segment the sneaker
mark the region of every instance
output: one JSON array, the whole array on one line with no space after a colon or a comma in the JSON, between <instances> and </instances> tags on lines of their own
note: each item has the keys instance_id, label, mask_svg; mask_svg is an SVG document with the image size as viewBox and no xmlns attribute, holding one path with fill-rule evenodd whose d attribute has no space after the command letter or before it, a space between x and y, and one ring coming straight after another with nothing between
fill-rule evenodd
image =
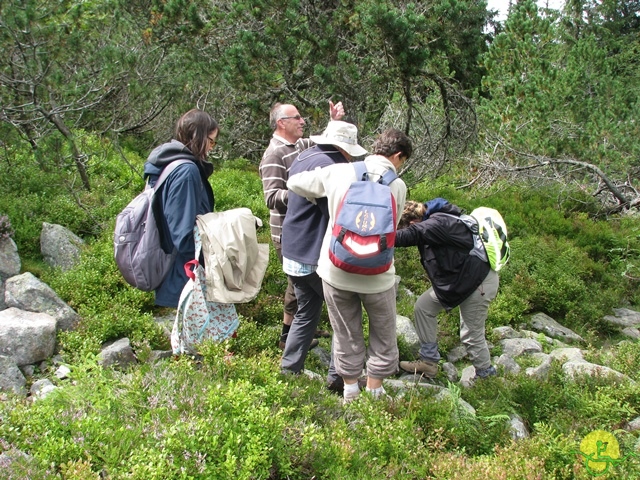
<instances>
[{"instance_id":1,"label":"sneaker","mask_svg":"<svg viewBox=\"0 0 640 480\"><path fill-rule=\"evenodd\" d=\"M480 379L484 379L489 377L497 375L497 371L495 367L492 365L486 369L476 370L476 374L474 378L474 380Z\"/></svg>"},{"instance_id":2,"label":"sneaker","mask_svg":"<svg viewBox=\"0 0 640 480\"><path fill-rule=\"evenodd\" d=\"M312 349L319 345L319 341L315 338L311 341L309 349ZM280 340L279 342L278 340L278 347L283 351L286 345L285 341Z\"/></svg>"},{"instance_id":3,"label":"sneaker","mask_svg":"<svg viewBox=\"0 0 640 480\"><path fill-rule=\"evenodd\" d=\"M425 360L418 360L414 361L400 361L400 368L405 371L411 373L417 374L421 374L428 378L435 378L438 372L438 367L437 363L432 362Z\"/></svg>"}]
</instances>

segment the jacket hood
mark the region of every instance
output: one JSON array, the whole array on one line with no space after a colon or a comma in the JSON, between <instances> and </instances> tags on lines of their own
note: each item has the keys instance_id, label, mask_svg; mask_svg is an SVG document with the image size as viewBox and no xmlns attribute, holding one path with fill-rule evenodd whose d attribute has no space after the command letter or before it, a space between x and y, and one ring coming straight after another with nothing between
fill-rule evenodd
<instances>
[{"instance_id":1,"label":"jacket hood","mask_svg":"<svg viewBox=\"0 0 640 480\"><path fill-rule=\"evenodd\" d=\"M441 198L436 198L429 201L424 204L426 208L423 220L429 219L429 216L435 213L445 213L454 215L459 216L463 211L456 205L450 203L446 200Z\"/></svg>"},{"instance_id":2,"label":"jacket hood","mask_svg":"<svg viewBox=\"0 0 640 480\"><path fill-rule=\"evenodd\" d=\"M207 161L199 161L187 147L173 138L170 142L160 145L151 151L144 167L144 176L145 178L151 175L158 176L164 167L175 160L184 159L194 162L198 167L204 179L208 178L213 172L213 165Z\"/></svg>"}]
</instances>

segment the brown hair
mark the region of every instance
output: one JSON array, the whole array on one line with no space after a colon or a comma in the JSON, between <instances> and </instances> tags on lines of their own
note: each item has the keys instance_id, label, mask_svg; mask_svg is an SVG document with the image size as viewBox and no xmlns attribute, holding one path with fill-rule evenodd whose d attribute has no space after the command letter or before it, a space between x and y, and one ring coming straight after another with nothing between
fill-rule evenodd
<instances>
[{"instance_id":1,"label":"brown hair","mask_svg":"<svg viewBox=\"0 0 640 480\"><path fill-rule=\"evenodd\" d=\"M408 200L410 201L406 201L400 221L398 225L398 229L406 228L410 225L412 221L423 221L424 215L426 208L424 204L419 202Z\"/></svg>"},{"instance_id":2,"label":"brown hair","mask_svg":"<svg viewBox=\"0 0 640 480\"><path fill-rule=\"evenodd\" d=\"M400 152L403 157L407 159L411 156L413 149L411 139L403 132L394 128L390 128L381 133L374 142L371 153L388 157Z\"/></svg>"},{"instance_id":3,"label":"brown hair","mask_svg":"<svg viewBox=\"0 0 640 480\"><path fill-rule=\"evenodd\" d=\"M211 132L218 130L218 123L207 113L198 109L192 109L183 115L178 121L176 125L175 138L186 146L194 155L199 161L205 161L207 152L208 142L208 137Z\"/></svg>"}]
</instances>

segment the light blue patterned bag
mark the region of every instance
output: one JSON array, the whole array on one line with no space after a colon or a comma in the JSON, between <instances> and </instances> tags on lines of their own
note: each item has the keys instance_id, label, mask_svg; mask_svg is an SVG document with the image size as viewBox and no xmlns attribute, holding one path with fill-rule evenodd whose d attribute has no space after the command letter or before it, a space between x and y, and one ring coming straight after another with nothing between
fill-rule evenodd
<instances>
[{"instance_id":1,"label":"light blue patterned bag","mask_svg":"<svg viewBox=\"0 0 640 480\"><path fill-rule=\"evenodd\" d=\"M234 334L238 327L239 321L235 306L231 303L219 303L206 300L205 268L198 262L202 245L199 228L195 225L194 229L195 251L195 259L185 263L185 270L189 279L181 293L176 316L171 335L171 343L174 354L197 354L197 345L206 340L221 342Z\"/></svg>"}]
</instances>

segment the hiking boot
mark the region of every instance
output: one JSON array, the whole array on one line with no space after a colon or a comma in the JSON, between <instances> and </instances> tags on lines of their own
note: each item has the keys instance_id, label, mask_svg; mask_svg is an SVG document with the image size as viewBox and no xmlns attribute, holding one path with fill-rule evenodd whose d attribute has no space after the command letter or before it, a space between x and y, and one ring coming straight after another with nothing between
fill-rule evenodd
<instances>
[{"instance_id":1,"label":"hiking boot","mask_svg":"<svg viewBox=\"0 0 640 480\"><path fill-rule=\"evenodd\" d=\"M480 379L484 379L489 377L497 375L497 371L495 367L492 365L485 369L477 370L476 369L476 374L474 378L474 380Z\"/></svg>"},{"instance_id":2,"label":"hiking boot","mask_svg":"<svg viewBox=\"0 0 640 480\"><path fill-rule=\"evenodd\" d=\"M317 338L329 338L331 337L331 333L325 330L321 330L319 329L315 331L314 337Z\"/></svg>"},{"instance_id":3,"label":"hiking boot","mask_svg":"<svg viewBox=\"0 0 640 480\"><path fill-rule=\"evenodd\" d=\"M428 378L435 378L438 372L438 367L437 363L432 362L425 360L418 360L414 361L400 361L400 368L405 371L411 373L417 374L421 374Z\"/></svg>"},{"instance_id":4,"label":"hiking boot","mask_svg":"<svg viewBox=\"0 0 640 480\"><path fill-rule=\"evenodd\" d=\"M319 345L319 341L315 338L311 341L309 349L312 349ZM286 343L285 341L280 340L278 343L278 347L282 350L284 350Z\"/></svg>"}]
</instances>

